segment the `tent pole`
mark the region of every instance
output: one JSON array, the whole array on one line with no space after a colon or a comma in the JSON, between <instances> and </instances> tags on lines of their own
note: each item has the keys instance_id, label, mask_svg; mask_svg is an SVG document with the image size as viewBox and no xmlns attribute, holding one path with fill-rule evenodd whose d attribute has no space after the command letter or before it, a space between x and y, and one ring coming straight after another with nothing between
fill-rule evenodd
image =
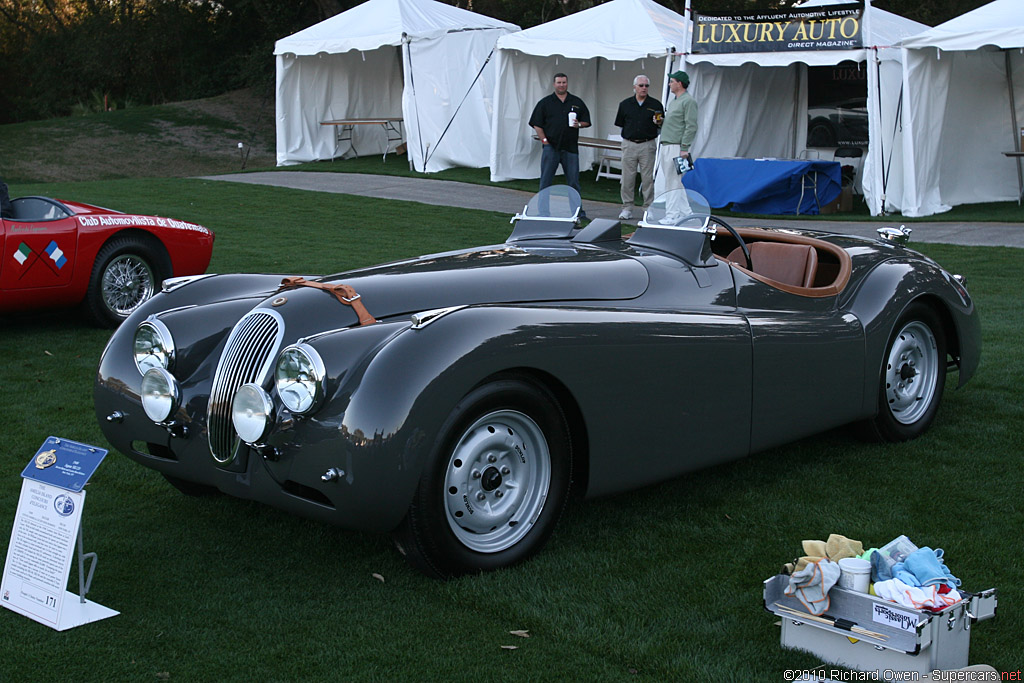
<instances>
[{"instance_id":1,"label":"tent pole","mask_svg":"<svg viewBox=\"0 0 1024 683\"><path fill-rule=\"evenodd\" d=\"M803 64L797 64L798 87L794 88L793 106L794 110L793 121L799 121L800 111L800 102L801 98L804 94L799 86L799 79L806 79L807 66ZM798 158L798 153L797 149L798 145L797 136L796 132L794 131L791 138L791 151L790 158L794 159ZM800 130L798 125L797 130Z\"/></svg>"},{"instance_id":2,"label":"tent pole","mask_svg":"<svg viewBox=\"0 0 1024 683\"><path fill-rule=\"evenodd\" d=\"M1009 49L1004 49L1005 64L1010 105L1012 128L1012 133L1014 138L1013 147L1019 152L1024 150L1019 148L1020 141L1018 123L1015 106L1015 92L1013 83L1011 54ZM1016 161L1018 180L1018 204L1020 205L1021 189L1024 185L1024 175L1022 175L1021 157L1016 157Z\"/></svg>"},{"instance_id":3,"label":"tent pole","mask_svg":"<svg viewBox=\"0 0 1024 683\"><path fill-rule=\"evenodd\" d=\"M413 71L411 61L411 39L405 34L403 34L402 49L406 64L408 80L412 90L412 102L415 112L417 135L419 139L420 157L421 160L425 158L423 147L423 141L419 115ZM415 170L412 157L413 156L409 155L410 170ZM423 172L426 172L426 166L424 161Z\"/></svg>"}]
</instances>

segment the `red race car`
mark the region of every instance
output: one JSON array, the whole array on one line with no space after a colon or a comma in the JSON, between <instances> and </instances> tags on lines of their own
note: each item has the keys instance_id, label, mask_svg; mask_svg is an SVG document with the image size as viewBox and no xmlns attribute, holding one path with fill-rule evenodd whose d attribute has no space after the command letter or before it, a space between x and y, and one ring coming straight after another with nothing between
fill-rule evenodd
<instances>
[{"instance_id":1,"label":"red race car","mask_svg":"<svg viewBox=\"0 0 1024 683\"><path fill-rule=\"evenodd\" d=\"M83 302L88 314L100 325L116 326L155 293L167 277L202 274L209 265L214 238L212 231L200 225L168 218L127 214L81 203L35 196L12 199L0 221L0 241L4 247L0 262L0 313L75 305Z\"/></svg>"}]
</instances>

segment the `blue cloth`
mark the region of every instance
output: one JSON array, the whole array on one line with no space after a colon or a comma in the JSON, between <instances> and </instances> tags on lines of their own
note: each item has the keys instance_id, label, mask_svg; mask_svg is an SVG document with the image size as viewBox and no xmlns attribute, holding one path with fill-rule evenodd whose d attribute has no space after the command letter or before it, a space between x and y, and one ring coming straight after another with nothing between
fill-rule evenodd
<instances>
[{"instance_id":1,"label":"blue cloth","mask_svg":"<svg viewBox=\"0 0 1024 683\"><path fill-rule=\"evenodd\" d=\"M693 170L684 176L682 185L703 195L715 209L731 206L734 211L765 214L819 214L819 206L827 205L838 197L841 191L841 166L838 162L818 160L771 160L698 158Z\"/></svg>"},{"instance_id":2,"label":"blue cloth","mask_svg":"<svg viewBox=\"0 0 1024 683\"><path fill-rule=\"evenodd\" d=\"M893 578L897 579L907 585L913 587L921 587L922 585L921 581L912 573L905 569L904 563L897 563L892 568Z\"/></svg>"},{"instance_id":3,"label":"blue cloth","mask_svg":"<svg viewBox=\"0 0 1024 683\"><path fill-rule=\"evenodd\" d=\"M941 548L933 550L928 547L923 547L907 557L904 563L904 568L915 576L922 586L929 586L941 584L947 584L952 588L960 586L962 581L954 576L942 561L944 552Z\"/></svg>"}]
</instances>

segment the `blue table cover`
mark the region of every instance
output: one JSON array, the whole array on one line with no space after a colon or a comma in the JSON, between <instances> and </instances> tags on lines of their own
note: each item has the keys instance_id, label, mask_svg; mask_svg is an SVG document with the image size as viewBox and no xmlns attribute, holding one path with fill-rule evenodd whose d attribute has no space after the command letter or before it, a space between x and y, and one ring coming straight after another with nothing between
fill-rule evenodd
<instances>
[{"instance_id":1,"label":"blue table cover","mask_svg":"<svg viewBox=\"0 0 1024 683\"><path fill-rule=\"evenodd\" d=\"M699 158L692 170L683 176L683 186L703 195L713 208L724 208L732 204L733 211L764 214L819 214L819 208L835 200L841 192L841 166L839 162L819 160L740 159Z\"/></svg>"}]
</instances>

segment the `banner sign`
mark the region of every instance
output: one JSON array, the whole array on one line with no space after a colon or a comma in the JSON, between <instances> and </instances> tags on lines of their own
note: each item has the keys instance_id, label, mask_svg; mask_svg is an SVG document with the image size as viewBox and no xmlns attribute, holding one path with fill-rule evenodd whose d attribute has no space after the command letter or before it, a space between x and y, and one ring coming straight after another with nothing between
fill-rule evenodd
<instances>
[{"instance_id":1,"label":"banner sign","mask_svg":"<svg viewBox=\"0 0 1024 683\"><path fill-rule=\"evenodd\" d=\"M862 34L864 5L860 3L851 3L780 12L720 15L693 14L693 35L691 51L695 54L859 49L863 47Z\"/></svg>"}]
</instances>

